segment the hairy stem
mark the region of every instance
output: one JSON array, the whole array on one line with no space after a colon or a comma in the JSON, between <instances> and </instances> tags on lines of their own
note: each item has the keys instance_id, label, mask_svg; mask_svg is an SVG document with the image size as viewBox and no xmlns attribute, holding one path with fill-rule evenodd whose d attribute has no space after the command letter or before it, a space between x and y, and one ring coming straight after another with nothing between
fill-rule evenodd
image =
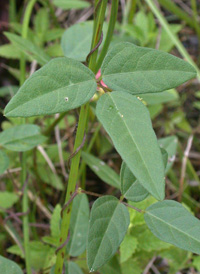
<instances>
[{"instance_id":1,"label":"hairy stem","mask_svg":"<svg viewBox=\"0 0 200 274\"><path fill-rule=\"evenodd\" d=\"M96 14L94 22L93 36L91 49L93 49L98 43L101 36L101 33L106 11L107 1L103 1L99 2L96 1L95 5L96 9ZM80 160L81 150L72 158L68 182L67 193L66 192L65 204L69 201L71 196L75 192L78 176L78 172ZM85 104L81 108L78 125L74 148L73 152L75 152L82 142L84 137L89 107L89 103ZM71 214L72 206L71 202L68 207L63 210L61 227L60 240L61 247L63 243L66 242L68 236ZM57 253L57 257L55 269L55 274L60 274L62 273L66 248L64 245ZM96 61L98 50L97 50L90 56L89 63L89 68L93 71L95 71Z\"/></svg>"}]
</instances>

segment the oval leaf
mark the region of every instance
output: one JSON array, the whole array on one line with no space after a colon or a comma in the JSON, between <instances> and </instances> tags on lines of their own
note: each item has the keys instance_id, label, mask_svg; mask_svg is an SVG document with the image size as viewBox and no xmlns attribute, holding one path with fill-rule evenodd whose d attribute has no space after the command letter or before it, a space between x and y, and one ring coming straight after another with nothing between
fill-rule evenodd
<instances>
[{"instance_id":1,"label":"oval leaf","mask_svg":"<svg viewBox=\"0 0 200 274\"><path fill-rule=\"evenodd\" d=\"M98 198L93 205L91 215L89 230L87 248L87 258L88 266L91 272L95 271L103 265L114 255L123 239L125 235L129 225L130 220L128 211L124 205L120 203L118 199L112 196L103 196L105 197Z\"/></svg>"},{"instance_id":2,"label":"oval leaf","mask_svg":"<svg viewBox=\"0 0 200 274\"><path fill-rule=\"evenodd\" d=\"M147 190L143 187L135 177L128 167L125 162L123 162L121 168L120 174L121 184L121 191L124 196L126 199L134 202L138 202L144 200L149 194Z\"/></svg>"},{"instance_id":3,"label":"oval leaf","mask_svg":"<svg viewBox=\"0 0 200 274\"><path fill-rule=\"evenodd\" d=\"M56 58L37 71L27 80L25 82L18 92L11 100L5 109L5 115L8 117L26 117L51 114L63 112L76 108L85 103L93 96L96 90L96 83L94 74L85 66L79 62L65 57Z\"/></svg>"},{"instance_id":4,"label":"oval leaf","mask_svg":"<svg viewBox=\"0 0 200 274\"><path fill-rule=\"evenodd\" d=\"M200 221L188 212L180 203L173 201L166 200L161 202L156 203L147 208L147 210L144 216L146 222L149 228L153 234L161 240L174 245L185 250L200 254Z\"/></svg>"},{"instance_id":5,"label":"oval leaf","mask_svg":"<svg viewBox=\"0 0 200 274\"><path fill-rule=\"evenodd\" d=\"M153 130L148 110L146 108L137 98L127 93L119 92L112 92L102 96L97 105L96 115L110 136L116 149L128 166L131 171L147 191L151 193L156 199L160 200L164 199L164 190L165 186L164 181L164 166L160 149L158 145L157 139Z\"/></svg>"},{"instance_id":6,"label":"oval leaf","mask_svg":"<svg viewBox=\"0 0 200 274\"><path fill-rule=\"evenodd\" d=\"M1 191L0 194L0 207L7 209L11 207L19 200L19 196L16 194L12 192L5 191Z\"/></svg>"},{"instance_id":7,"label":"oval leaf","mask_svg":"<svg viewBox=\"0 0 200 274\"><path fill-rule=\"evenodd\" d=\"M91 44L93 31L93 22L91 21L85 21L87 22L82 22L74 25L67 29L64 33L62 37L61 44L64 54L67 57L75 59L79 61L85 61L87 56L90 51Z\"/></svg>"},{"instance_id":8,"label":"oval leaf","mask_svg":"<svg viewBox=\"0 0 200 274\"><path fill-rule=\"evenodd\" d=\"M46 140L46 137L42 136L40 133L40 129L38 126L29 124L23 124L25 125L21 125L10 128L0 133L0 146L2 146L10 150L17 151L25 151L29 150L42 143Z\"/></svg>"},{"instance_id":9,"label":"oval leaf","mask_svg":"<svg viewBox=\"0 0 200 274\"><path fill-rule=\"evenodd\" d=\"M0 175L4 173L5 172L9 165L9 159L7 155L1 150L0 151Z\"/></svg>"},{"instance_id":10,"label":"oval leaf","mask_svg":"<svg viewBox=\"0 0 200 274\"><path fill-rule=\"evenodd\" d=\"M102 161L90 154L85 152L82 152L82 157L83 159L86 163L100 179L110 185L115 187L119 189L120 187L120 179L118 174L112 169L103 161Z\"/></svg>"},{"instance_id":11,"label":"oval leaf","mask_svg":"<svg viewBox=\"0 0 200 274\"><path fill-rule=\"evenodd\" d=\"M0 257L0 273L5 274L23 274L22 270L20 268L16 263L1 256Z\"/></svg>"},{"instance_id":12,"label":"oval leaf","mask_svg":"<svg viewBox=\"0 0 200 274\"><path fill-rule=\"evenodd\" d=\"M194 78L196 75L195 69L188 63L174 56L164 52L153 49L139 47L129 43L119 43L109 51L102 65L102 74L103 80L108 87L117 90L127 92L134 94L148 93L159 92L176 87L190 79Z\"/></svg>"},{"instance_id":13,"label":"oval leaf","mask_svg":"<svg viewBox=\"0 0 200 274\"><path fill-rule=\"evenodd\" d=\"M78 194L80 195L76 196L73 202L71 219L70 222L70 239L68 244L67 247L68 252L70 255L75 257L81 255L85 250L88 231L89 219L89 203L86 195L84 194Z\"/></svg>"}]
</instances>

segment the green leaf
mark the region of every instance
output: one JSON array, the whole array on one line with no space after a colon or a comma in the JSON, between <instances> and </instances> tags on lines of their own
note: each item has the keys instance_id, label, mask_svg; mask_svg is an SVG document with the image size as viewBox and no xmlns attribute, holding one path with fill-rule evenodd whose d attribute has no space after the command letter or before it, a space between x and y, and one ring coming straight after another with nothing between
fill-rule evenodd
<instances>
[{"instance_id":1,"label":"green leaf","mask_svg":"<svg viewBox=\"0 0 200 274\"><path fill-rule=\"evenodd\" d=\"M68 110L76 108L87 102L94 94L96 90L96 86L95 75L85 66L77 61L65 57L56 58L37 71L27 80L25 82L15 96L11 100L5 109L5 115L8 117L27 117L39 115L44 115L64 112Z\"/></svg>"},{"instance_id":2,"label":"green leaf","mask_svg":"<svg viewBox=\"0 0 200 274\"><path fill-rule=\"evenodd\" d=\"M0 175L4 173L9 166L9 159L5 152L1 150L0 151Z\"/></svg>"},{"instance_id":3,"label":"green leaf","mask_svg":"<svg viewBox=\"0 0 200 274\"><path fill-rule=\"evenodd\" d=\"M62 49L64 53L64 56L75 59L79 61L85 61L88 54L89 54L90 50L93 33L93 21L85 21L87 22L83 22L75 24L68 28L64 33L62 37L61 42ZM107 25L105 22L103 28L103 33L106 33L107 29Z\"/></svg>"},{"instance_id":4,"label":"green leaf","mask_svg":"<svg viewBox=\"0 0 200 274\"><path fill-rule=\"evenodd\" d=\"M187 268L188 268L188 262L191 258L191 253L185 251L175 247L170 247L172 248L162 251L159 252L159 256L167 260L167 262L169 265L169 267L168 274L173 274L181 271L182 269Z\"/></svg>"},{"instance_id":5,"label":"green leaf","mask_svg":"<svg viewBox=\"0 0 200 274\"><path fill-rule=\"evenodd\" d=\"M5 274L23 274L22 270L20 268L16 263L1 256L0 257L0 273Z\"/></svg>"},{"instance_id":6,"label":"green leaf","mask_svg":"<svg viewBox=\"0 0 200 274\"><path fill-rule=\"evenodd\" d=\"M78 194L80 195L76 196L73 202L71 219L70 222L70 239L67 248L69 255L76 257L80 255L85 251L87 238L89 222L89 214L90 212L89 207L89 203L86 195L84 194Z\"/></svg>"},{"instance_id":7,"label":"green leaf","mask_svg":"<svg viewBox=\"0 0 200 274\"><path fill-rule=\"evenodd\" d=\"M29 124L23 124L25 125L21 125L10 128L0 133L0 146L2 146L10 150L17 151L25 151L29 150L42 143L46 140L46 137L41 135L39 127L35 125Z\"/></svg>"},{"instance_id":8,"label":"green leaf","mask_svg":"<svg viewBox=\"0 0 200 274\"><path fill-rule=\"evenodd\" d=\"M120 179L118 174L112 169L103 161L102 161L90 154L85 152L82 152L82 155L83 159L86 163L100 179L110 185L115 187L119 189L120 187Z\"/></svg>"},{"instance_id":9,"label":"green leaf","mask_svg":"<svg viewBox=\"0 0 200 274\"><path fill-rule=\"evenodd\" d=\"M64 32L64 30L59 28L56 28L48 30L44 33L44 41L47 42L60 38L63 34Z\"/></svg>"},{"instance_id":10,"label":"green leaf","mask_svg":"<svg viewBox=\"0 0 200 274\"><path fill-rule=\"evenodd\" d=\"M151 231L146 229L145 231L140 233L138 236L138 249L141 250L149 252L154 251L160 251L165 249L169 249L171 246L171 245L167 243L160 240L154 236L151 232Z\"/></svg>"},{"instance_id":11,"label":"green leaf","mask_svg":"<svg viewBox=\"0 0 200 274\"><path fill-rule=\"evenodd\" d=\"M10 44L5 44L7 45L0 46L0 56L4 58L15 59L19 59L20 57L20 50L17 49L14 45Z\"/></svg>"},{"instance_id":12,"label":"green leaf","mask_svg":"<svg viewBox=\"0 0 200 274\"><path fill-rule=\"evenodd\" d=\"M83 274L83 273L79 266L75 263L71 261L67 262L69 263L65 262L64 265L65 263L65 270L64 274ZM55 274L55 267L54 265L51 269L50 274Z\"/></svg>"},{"instance_id":13,"label":"green leaf","mask_svg":"<svg viewBox=\"0 0 200 274\"><path fill-rule=\"evenodd\" d=\"M124 205L120 203L118 199L112 196L103 196L105 197L98 198L93 205L91 213L90 223L89 230L87 248L87 258L88 266L91 272L95 271L103 265L114 255L123 239L125 235L129 225L129 215L128 211Z\"/></svg>"},{"instance_id":14,"label":"green leaf","mask_svg":"<svg viewBox=\"0 0 200 274\"><path fill-rule=\"evenodd\" d=\"M169 34L166 32L164 28L162 28L162 30L160 40L159 50L166 51L166 52L170 52L171 50L174 46L174 41L171 39L169 39ZM169 28L173 34L177 34L183 27L182 25L178 24L171 24L170 23Z\"/></svg>"},{"instance_id":15,"label":"green leaf","mask_svg":"<svg viewBox=\"0 0 200 274\"><path fill-rule=\"evenodd\" d=\"M16 194L12 192L2 191L0 193L0 207L7 209L11 207L19 200L19 196Z\"/></svg>"},{"instance_id":16,"label":"green leaf","mask_svg":"<svg viewBox=\"0 0 200 274\"><path fill-rule=\"evenodd\" d=\"M148 110L146 108L137 98L127 93L121 92L113 92L102 95L97 104L96 115L110 136L116 149L128 166L131 171L147 191L153 195L156 199L160 200L164 199L164 167L161 152L157 142L157 139L153 130Z\"/></svg>"},{"instance_id":17,"label":"green leaf","mask_svg":"<svg viewBox=\"0 0 200 274\"><path fill-rule=\"evenodd\" d=\"M116 255L107 263L107 264L100 268L99 272L102 274L121 274L121 270L120 266L119 261Z\"/></svg>"},{"instance_id":18,"label":"green leaf","mask_svg":"<svg viewBox=\"0 0 200 274\"><path fill-rule=\"evenodd\" d=\"M150 93L160 92L166 90L176 87L190 79L194 78L196 75L195 69L188 63L174 56L164 52L148 48L144 48L136 46L130 43L120 43L111 49L104 60L102 67L102 74L103 80L108 87L114 90L128 92L133 94Z\"/></svg>"},{"instance_id":19,"label":"green leaf","mask_svg":"<svg viewBox=\"0 0 200 274\"><path fill-rule=\"evenodd\" d=\"M5 86L0 88L0 97L3 97L9 95L11 97L15 94L16 94L19 88L18 86L13 86L9 85L11 86Z\"/></svg>"},{"instance_id":20,"label":"green leaf","mask_svg":"<svg viewBox=\"0 0 200 274\"><path fill-rule=\"evenodd\" d=\"M68 274L83 274L82 270L80 268L77 264L73 262L69 262L68 265Z\"/></svg>"},{"instance_id":21,"label":"green leaf","mask_svg":"<svg viewBox=\"0 0 200 274\"><path fill-rule=\"evenodd\" d=\"M63 190L64 188L63 183L60 177L56 174L51 171L53 170L50 170L50 168L43 165L39 165L41 166L38 166L38 172L42 180L46 183L55 188L59 190Z\"/></svg>"},{"instance_id":22,"label":"green leaf","mask_svg":"<svg viewBox=\"0 0 200 274\"><path fill-rule=\"evenodd\" d=\"M15 34L4 32L5 36L9 39L14 46L21 51L28 57L32 59L30 60L36 60L40 65L44 65L52 58L45 53L43 49L34 44L34 43Z\"/></svg>"},{"instance_id":23,"label":"green leaf","mask_svg":"<svg viewBox=\"0 0 200 274\"><path fill-rule=\"evenodd\" d=\"M44 39L45 35L49 28L49 16L48 9L44 8L40 8L38 12L37 12L35 17L34 18L34 29L40 41L40 43L44 42Z\"/></svg>"},{"instance_id":24,"label":"green leaf","mask_svg":"<svg viewBox=\"0 0 200 274\"><path fill-rule=\"evenodd\" d=\"M158 93L145 94L141 94L140 96L147 104L148 105L154 105L166 103L171 101L178 100L179 97L177 91L174 89L172 89L170 90Z\"/></svg>"},{"instance_id":25,"label":"green leaf","mask_svg":"<svg viewBox=\"0 0 200 274\"><path fill-rule=\"evenodd\" d=\"M176 136L167 136L169 137L165 137L158 140L158 142L161 148L165 149L168 155L167 167L166 168L165 172L167 173L172 166L175 159L177 147L178 140Z\"/></svg>"},{"instance_id":26,"label":"green leaf","mask_svg":"<svg viewBox=\"0 0 200 274\"><path fill-rule=\"evenodd\" d=\"M60 229L61 211L62 207L61 209L60 203L59 205L58 203L54 209L50 222L51 235L56 238L59 237L60 233Z\"/></svg>"},{"instance_id":27,"label":"green leaf","mask_svg":"<svg viewBox=\"0 0 200 274\"><path fill-rule=\"evenodd\" d=\"M63 52L60 44L54 43L56 44L51 44L46 50L47 54L48 54L52 57L63 57Z\"/></svg>"},{"instance_id":28,"label":"green leaf","mask_svg":"<svg viewBox=\"0 0 200 274\"><path fill-rule=\"evenodd\" d=\"M165 169L166 169L168 162L168 155L167 151L163 148L160 148L161 150L163 161ZM165 172L166 174L166 171Z\"/></svg>"},{"instance_id":29,"label":"green leaf","mask_svg":"<svg viewBox=\"0 0 200 274\"><path fill-rule=\"evenodd\" d=\"M134 272L134 274L141 274L143 271L140 266L138 261L134 259L130 258L132 259L130 259L122 264L121 266L122 272L122 274L133 274L133 270Z\"/></svg>"},{"instance_id":30,"label":"green leaf","mask_svg":"<svg viewBox=\"0 0 200 274\"><path fill-rule=\"evenodd\" d=\"M176 246L185 250L190 251L194 253L200 254L200 221L188 212L180 203L173 201L166 200L164 201L155 203L148 208L144 216L146 222L149 228L153 234L161 240L172 244Z\"/></svg>"},{"instance_id":31,"label":"green leaf","mask_svg":"<svg viewBox=\"0 0 200 274\"><path fill-rule=\"evenodd\" d=\"M64 33L62 37L61 44L64 54L67 57L75 59L79 61L85 61L87 56L90 51L92 37L93 31L93 22L91 21L85 21L87 22L82 22L74 25L67 29Z\"/></svg>"},{"instance_id":32,"label":"green leaf","mask_svg":"<svg viewBox=\"0 0 200 274\"><path fill-rule=\"evenodd\" d=\"M126 235L123 241L120 246L120 262L122 263L126 261L133 255L136 250L137 246L138 243L137 238L134 237L130 235Z\"/></svg>"},{"instance_id":33,"label":"green leaf","mask_svg":"<svg viewBox=\"0 0 200 274\"><path fill-rule=\"evenodd\" d=\"M55 248L51 248L51 247L42 243L38 241L31 241L33 242L29 242L30 254L30 258L31 268L32 266L35 270L39 270L43 268L48 268L52 266L55 262L56 257L55 252ZM24 259L24 255L18 245L15 245L7 249L8 252L19 256Z\"/></svg>"},{"instance_id":34,"label":"green leaf","mask_svg":"<svg viewBox=\"0 0 200 274\"><path fill-rule=\"evenodd\" d=\"M87 2L82 0L53 0L53 4L58 7L64 10L75 9L81 9L85 8L90 7L90 3Z\"/></svg>"},{"instance_id":35,"label":"green leaf","mask_svg":"<svg viewBox=\"0 0 200 274\"><path fill-rule=\"evenodd\" d=\"M128 167L125 162L123 162L121 168L120 174L121 186L121 192L127 200L133 201L134 202L138 202L144 200L149 194L147 190L142 186L133 174Z\"/></svg>"},{"instance_id":36,"label":"green leaf","mask_svg":"<svg viewBox=\"0 0 200 274\"><path fill-rule=\"evenodd\" d=\"M193 260L192 264L199 272L200 270L200 256L195 256Z\"/></svg>"}]
</instances>

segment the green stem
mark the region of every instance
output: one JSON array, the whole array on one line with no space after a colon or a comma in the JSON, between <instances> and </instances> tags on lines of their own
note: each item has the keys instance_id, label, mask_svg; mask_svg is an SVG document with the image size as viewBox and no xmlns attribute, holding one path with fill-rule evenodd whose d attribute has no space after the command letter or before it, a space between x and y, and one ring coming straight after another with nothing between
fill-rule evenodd
<instances>
[{"instance_id":1,"label":"green stem","mask_svg":"<svg viewBox=\"0 0 200 274\"><path fill-rule=\"evenodd\" d=\"M109 0L103 0L99 7L98 6L98 1L96 1L95 6L98 10L97 15L94 21L93 37L91 46L91 50L96 46L100 39L103 25L104 21L106 8L107 6L107 1ZM90 56L89 63L89 67L95 74L96 72L96 61L98 53L98 50L97 50Z\"/></svg>"},{"instance_id":2,"label":"green stem","mask_svg":"<svg viewBox=\"0 0 200 274\"><path fill-rule=\"evenodd\" d=\"M9 23L17 22L16 21L16 1L14 0L10 0L9 3Z\"/></svg>"},{"instance_id":3,"label":"green stem","mask_svg":"<svg viewBox=\"0 0 200 274\"><path fill-rule=\"evenodd\" d=\"M200 28L198 22L198 18L197 5L196 0L191 0L191 5L193 13L194 22L195 28L199 41L200 41Z\"/></svg>"},{"instance_id":4,"label":"green stem","mask_svg":"<svg viewBox=\"0 0 200 274\"><path fill-rule=\"evenodd\" d=\"M79 151L72 159L71 165L68 182L67 192L65 200L66 204L75 190L78 177L78 172L80 160L81 151ZM95 20L94 21L94 31L91 48L93 49L99 41L105 16L105 13L107 4L107 0L106 1L102 1L98 8ZM75 140L74 153L81 144L84 136L89 108L89 103L81 107L77 132ZM60 240L60 244L63 244L66 240L68 236L72 206L71 202L68 207L63 211L63 216L61 226ZM66 247L65 246L59 250L57 254L57 257L55 269L55 274L61 274L63 269L64 259L66 251ZM97 52L99 51L97 50L90 56L89 63L89 68L93 71L95 71ZM96 6L98 5L96 1Z\"/></svg>"},{"instance_id":5,"label":"green stem","mask_svg":"<svg viewBox=\"0 0 200 274\"><path fill-rule=\"evenodd\" d=\"M128 24L132 24L133 22L134 14L135 16L136 6L137 0L131 0L131 3L128 16Z\"/></svg>"},{"instance_id":6,"label":"green stem","mask_svg":"<svg viewBox=\"0 0 200 274\"><path fill-rule=\"evenodd\" d=\"M23 227L24 247L25 252L26 272L28 274L32 274L30 260L29 238L29 224L28 215L24 215L26 216L23 216ZM22 28L22 36L23 38L27 38L28 32L28 28L32 11L33 8L36 1L37 0L32 0L28 2L28 3L25 11ZM24 54L21 54L20 63L20 86L24 84L26 72L26 62ZM22 164L21 162L22 169L22 173L21 182L22 186L23 186L26 180L27 173L26 158L26 152L22 153ZM29 207L28 206L28 186L25 186L23 195L22 204L22 210L25 214L26 213Z\"/></svg>"},{"instance_id":7,"label":"green stem","mask_svg":"<svg viewBox=\"0 0 200 274\"><path fill-rule=\"evenodd\" d=\"M33 7L37 0L30 0L27 5L26 10L24 16L22 28L22 37L26 39L28 35L28 29L31 15ZM26 62L24 54L21 54L20 63L20 85L22 85L23 84L25 80L26 70Z\"/></svg>"},{"instance_id":8,"label":"green stem","mask_svg":"<svg viewBox=\"0 0 200 274\"><path fill-rule=\"evenodd\" d=\"M181 54L190 64L194 66L197 71L198 78L200 78L200 71L199 69L186 50L176 35L170 30L168 22L166 20L154 3L153 0L145 0L151 9L152 11L158 19L160 23L163 27Z\"/></svg>"},{"instance_id":9,"label":"green stem","mask_svg":"<svg viewBox=\"0 0 200 274\"><path fill-rule=\"evenodd\" d=\"M26 268L26 272L27 274L31 274L32 273L31 269L30 258L29 239L29 225L28 214L24 216L23 217L23 236L24 246L25 256ZM21 174L21 179L22 187L26 182L27 171L26 162L26 152L23 152L22 155L22 160L21 165L22 169ZM22 212L26 214L29 208L28 203L28 186L27 184L24 188L24 190L22 200Z\"/></svg>"},{"instance_id":10,"label":"green stem","mask_svg":"<svg viewBox=\"0 0 200 274\"><path fill-rule=\"evenodd\" d=\"M114 30L117 17L118 12L118 8L119 0L112 0L112 2L110 18L108 29L105 41L101 52L98 59L96 66L95 73L97 73L101 66L107 52L113 35Z\"/></svg>"},{"instance_id":11,"label":"green stem","mask_svg":"<svg viewBox=\"0 0 200 274\"><path fill-rule=\"evenodd\" d=\"M87 147L86 151L88 154L91 150L97 137L99 132L101 128L101 124L99 124L96 128L91 140L88 147ZM86 163L82 162L79 170L79 179L82 174L84 170L85 164Z\"/></svg>"}]
</instances>

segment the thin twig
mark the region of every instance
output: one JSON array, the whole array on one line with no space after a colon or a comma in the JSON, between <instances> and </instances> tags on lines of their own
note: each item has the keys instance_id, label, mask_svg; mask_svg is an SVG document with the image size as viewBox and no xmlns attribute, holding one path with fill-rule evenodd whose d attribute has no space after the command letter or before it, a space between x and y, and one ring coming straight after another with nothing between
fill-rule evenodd
<instances>
[{"instance_id":1,"label":"thin twig","mask_svg":"<svg viewBox=\"0 0 200 274\"><path fill-rule=\"evenodd\" d=\"M55 128L55 136L58 148L58 152L59 156L60 164L63 176L64 176L65 180L69 179L68 178L68 174L66 173L64 160L63 157L62 148L62 144L60 136L60 132L58 124ZM59 116L59 114L56 114L55 116L56 120Z\"/></svg>"},{"instance_id":2,"label":"thin twig","mask_svg":"<svg viewBox=\"0 0 200 274\"><path fill-rule=\"evenodd\" d=\"M37 65L37 61L35 60L33 60L32 64L31 62L30 76L36 71Z\"/></svg>"},{"instance_id":3,"label":"thin twig","mask_svg":"<svg viewBox=\"0 0 200 274\"><path fill-rule=\"evenodd\" d=\"M179 185L179 195L178 199L180 203L181 202L183 190L185 176L186 170L187 161L189 154L189 153L191 149L194 135L190 135L190 137L188 139L187 145L185 150L184 152L184 156L182 161L181 174Z\"/></svg>"},{"instance_id":4,"label":"thin twig","mask_svg":"<svg viewBox=\"0 0 200 274\"><path fill-rule=\"evenodd\" d=\"M129 204L125 202L121 201L121 203L122 203L126 206L135 210L140 213L144 213L144 211Z\"/></svg>"},{"instance_id":5,"label":"thin twig","mask_svg":"<svg viewBox=\"0 0 200 274\"><path fill-rule=\"evenodd\" d=\"M38 145L37 148L40 152L48 164L50 168L54 174L58 174L57 173L52 161L51 160L44 149L41 145Z\"/></svg>"},{"instance_id":6,"label":"thin twig","mask_svg":"<svg viewBox=\"0 0 200 274\"><path fill-rule=\"evenodd\" d=\"M148 273L151 268L153 264L156 259L156 256L154 256L149 262L146 267L143 273L144 274L148 274Z\"/></svg>"},{"instance_id":7,"label":"thin twig","mask_svg":"<svg viewBox=\"0 0 200 274\"><path fill-rule=\"evenodd\" d=\"M84 193L91 196L99 197L103 197L105 195L94 193L95 192L86 191L82 189L81 188L81 193Z\"/></svg>"},{"instance_id":8,"label":"thin twig","mask_svg":"<svg viewBox=\"0 0 200 274\"><path fill-rule=\"evenodd\" d=\"M160 274L160 273L156 267L155 268L154 264L152 264L151 268L155 274Z\"/></svg>"}]
</instances>

